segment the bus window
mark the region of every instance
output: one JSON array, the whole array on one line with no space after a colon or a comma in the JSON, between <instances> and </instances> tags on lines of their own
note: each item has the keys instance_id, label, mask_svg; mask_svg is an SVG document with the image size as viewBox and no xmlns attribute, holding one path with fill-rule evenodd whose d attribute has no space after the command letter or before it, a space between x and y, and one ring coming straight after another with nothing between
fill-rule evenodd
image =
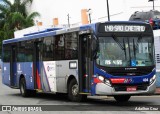
<instances>
[{"instance_id":1,"label":"bus window","mask_svg":"<svg viewBox=\"0 0 160 114\"><path fill-rule=\"evenodd\" d=\"M18 45L18 49L17 58L17 62L24 62L25 60L25 43L24 42L20 42Z\"/></svg>"},{"instance_id":2,"label":"bus window","mask_svg":"<svg viewBox=\"0 0 160 114\"><path fill-rule=\"evenodd\" d=\"M27 42L25 46L25 48L26 52L25 50L26 55L25 53L26 57L25 55L25 61L28 62L32 62L33 60L33 43L31 42Z\"/></svg>"},{"instance_id":3,"label":"bus window","mask_svg":"<svg viewBox=\"0 0 160 114\"><path fill-rule=\"evenodd\" d=\"M78 52L77 48L78 50L78 45L77 41L78 37L76 33L69 33L71 34L66 34L65 37L65 59L69 60L74 59L78 59Z\"/></svg>"},{"instance_id":4,"label":"bus window","mask_svg":"<svg viewBox=\"0 0 160 114\"><path fill-rule=\"evenodd\" d=\"M55 42L55 59L58 60L64 60L64 35L58 35L57 37L56 35Z\"/></svg>"},{"instance_id":5,"label":"bus window","mask_svg":"<svg viewBox=\"0 0 160 114\"><path fill-rule=\"evenodd\" d=\"M45 39L44 37L43 48L43 60L46 61L50 61L54 59L54 43L53 39L54 41L53 37L46 37Z\"/></svg>"},{"instance_id":6,"label":"bus window","mask_svg":"<svg viewBox=\"0 0 160 114\"><path fill-rule=\"evenodd\" d=\"M4 45L3 58L3 62L10 62L11 52L11 48L9 44L8 45Z\"/></svg>"}]
</instances>

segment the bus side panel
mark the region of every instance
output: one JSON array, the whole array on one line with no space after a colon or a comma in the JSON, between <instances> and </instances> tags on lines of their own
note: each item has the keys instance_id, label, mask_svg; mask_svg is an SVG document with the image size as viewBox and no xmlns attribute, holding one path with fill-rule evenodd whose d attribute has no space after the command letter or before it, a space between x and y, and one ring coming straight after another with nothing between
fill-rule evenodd
<instances>
[{"instance_id":1,"label":"bus side panel","mask_svg":"<svg viewBox=\"0 0 160 114\"><path fill-rule=\"evenodd\" d=\"M34 90L34 81L33 68L33 63L31 62L25 62L24 65L24 72L26 80L26 83L27 89Z\"/></svg>"},{"instance_id":2,"label":"bus side panel","mask_svg":"<svg viewBox=\"0 0 160 114\"><path fill-rule=\"evenodd\" d=\"M20 76L23 75L24 77L24 72L23 71L24 67L24 63L18 62L17 63L17 86L19 87Z\"/></svg>"},{"instance_id":3,"label":"bus side panel","mask_svg":"<svg viewBox=\"0 0 160 114\"><path fill-rule=\"evenodd\" d=\"M67 80L71 75L75 77L77 81L77 83L79 82L78 79L78 61L76 60L62 60L64 61L59 61L58 63L59 69L58 67L59 71L59 72L56 78L57 87L57 91L59 92L66 93L67 91ZM70 68L70 64L69 66L70 63L75 63L77 67L75 68Z\"/></svg>"},{"instance_id":4,"label":"bus side panel","mask_svg":"<svg viewBox=\"0 0 160 114\"><path fill-rule=\"evenodd\" d=\"M41 78L41 82L42 88L44 92L54 92L67 93L67 81L68 77L72 75L73 77L74 75L77 80L78 78L78 71L77 69L78 67L74 69L69 68L69 63L72 62L73 64L73 61L77 63L77 67L78 65L78 61L76 60L66 60L62 61L44 61L43 63L43 67L41 67L41 72L40 74Z\"/></svg>"},{"instance_id":5,"label":"bus side panel","mask_svg":"<svg viewBox=\"0 0 160 114\"><path fill-rule=\"evenodd\" d=\"M33 67L32 62L21 62L23 63L19 62L17 64L17 71L18 79L20 79L21 74L22 75L25 77L26 83L26 88L32 90L34 89L34 79L32 73L33 75L32 70L32 65ZM18 86L19 84L19 80L18 81Z\"/></svg>"},{"instance_id":6,"label":"bus side panel","mask_svg":"<svg viewBox=\"0 0 160 114\"><path fill-rule=\"evenodd\" d=\"M3 84L4 84L8 86L10 86L10 63L3 63L2 71L3 69L2 76L2 80Z\"/></svg>"},{"instance_id":7,"label":"bus side panel","mask_svg":"<svg viewBox=\"0 0 160 114\"><path fill-rule=\"evenodd\" d=\"M58 74L57 75L58 71L56 64L59 62L53 61L45 61L40 64L42 64L41 67L42 65L41 70L42 68L41 72L42 88L44 92L57 92L56 79L56 77Z\"/></svg>"}]
</instances>

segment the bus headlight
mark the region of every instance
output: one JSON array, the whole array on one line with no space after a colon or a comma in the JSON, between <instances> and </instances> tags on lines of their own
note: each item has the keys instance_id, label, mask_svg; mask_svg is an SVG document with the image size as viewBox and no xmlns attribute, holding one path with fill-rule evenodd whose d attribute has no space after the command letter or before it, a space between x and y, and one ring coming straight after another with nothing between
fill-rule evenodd
<instances>
[{"instance_id":1,"label":"bus headlight","mask_svg":"<svg viewBox=\"0 0 160 114\"><path fill-rule=\"evenodd\" d=\"M102 76L98 76L98 78L100 81L104 82L104 77Z\"/></svg>"},{"instance_id":2,"label":"bus headlight","mask_svg":"<svg viewBox=\"0 0 160 114\"><path fill-rule=\"evenodd\" d=\"M110 81L102 76L98 76L98 79L104 83L109 86L111 86L111 85Z\"/></svg>"},{"instance_id":3,"label":"bus headlight","mask_svg":"<svg viewBox=\"0 0 160 114\"><path fill-rule=\"evenodd\" d=\"M155 81L156 77L156 75L154 75L150 80L150 84L151 84Z\"/></svg>"}]
</instances>

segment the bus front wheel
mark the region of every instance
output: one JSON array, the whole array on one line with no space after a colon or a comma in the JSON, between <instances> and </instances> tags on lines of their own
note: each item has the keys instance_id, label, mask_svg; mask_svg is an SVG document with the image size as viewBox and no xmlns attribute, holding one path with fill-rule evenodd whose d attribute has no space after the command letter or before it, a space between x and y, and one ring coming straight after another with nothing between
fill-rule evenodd
<instances>
[{"instance_id":1,"label":"bus front wheel","mask_svg":"<svg viewBox=\"0 0 160 114\"><path fill-rule=\"evenodd\" d=\"M118 102L127 102L130 98L132 96L128 95L118 95L114 96L114 99Z\"/></svg>"},{"instance_id":2,"label":"bus front wheel","mask_svg":"<svg viewBox=\"0 0 160 114\"><path fill-rule=\"evenodd\" d=\"M68 89L68 96L69 100L76 102L84 101L87 97L88 96L79 94L79 88L76 80L74 79L72 79L69 84Z\"/></svg>"}]
</instances>

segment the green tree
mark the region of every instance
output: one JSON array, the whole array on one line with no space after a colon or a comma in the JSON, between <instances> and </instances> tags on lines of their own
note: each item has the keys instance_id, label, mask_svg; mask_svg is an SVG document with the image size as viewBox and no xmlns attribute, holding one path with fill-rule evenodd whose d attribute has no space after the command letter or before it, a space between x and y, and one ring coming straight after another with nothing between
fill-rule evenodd
<instances>
[{"instance_id":1,"label":"green tree","mask_svg":"<svg viewBox=\"0 0 160 114\"><path fill-rule=\"evenodd\" d=\"M14 36L14 31L16 30L20 30L34 25L34 21L33 19L38 16L40 16L38 12L34 12L30 14L28 14L27 9L27 7L31 4L33 0L13 0L13 3L10 2L10 0L1 0L0 7L0 39L2 40L10 38L13 38Z\"/></svg>"},{"instance_id":2,"label":"green tree","mask_svg":"<svg viewBox=\"0 0 160 114\"><path fill-rule=\"evenodd\" d=\"M12 4L10 0L1 0L0 3L0 51L2 46L2 41L6 39L13 38L14 36L14 31L23 29L27 27L33 26L34 25L34 21L33 19L38 16L40 16L38 12L34 12L30 14L28 14L27 10L27 6L28 8L30 4L31 5L33 0L13 0L13 2Z\"/></svg>"}]
</instances>

